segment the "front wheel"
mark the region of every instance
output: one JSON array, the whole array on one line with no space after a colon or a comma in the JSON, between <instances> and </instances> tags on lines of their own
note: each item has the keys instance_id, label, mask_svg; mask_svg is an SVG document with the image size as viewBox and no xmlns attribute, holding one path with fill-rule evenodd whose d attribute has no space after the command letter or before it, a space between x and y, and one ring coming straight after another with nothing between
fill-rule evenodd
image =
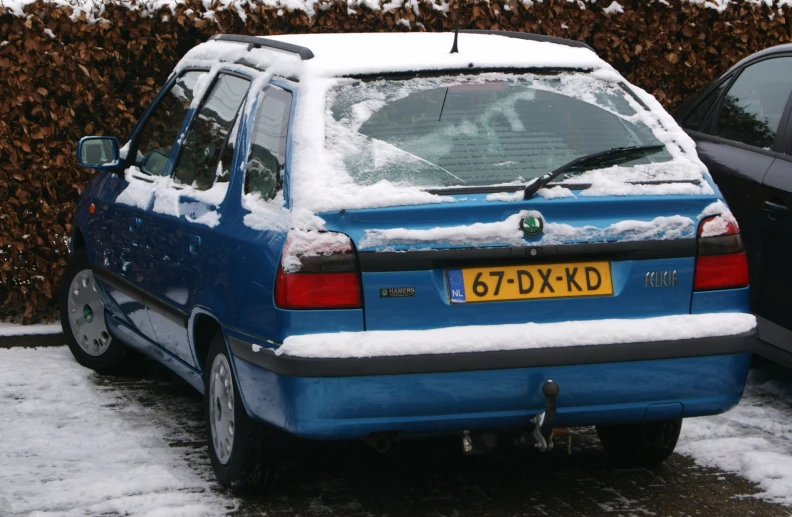
<instances>
[{"instance_id":1,"label":"front wheel","mask_svg":"<svg viewBox=\"0 0 792 517\"><path fill-rule=\"evenodd\" d=\"M682 419L676 419L632 424L607 425L597 426L596 429L602 445L615 464L626 467L653 467L665 461L674 451L681 429Z\"/></svg>"},{"instance_id":2,"label":"front wheel","mask_svg":"<svg viewBox=\"0 0 792 517\"><path fill-rule=\"evenodd\" d=\"M217 479L222 486L240 492L271 483L277 472L276 440L278 436L276 431L267 429L264 425L253 420L247 413L243 405L230 363L222 334L219 330L212 339L206 363L207 368L205 376L205 407L207 434L211 463Z\"/></svg>"},{"instance_id":3,"label":"front wheel","mask_svg":"<svg viewBox=\"0 0 792 517\"><path fill-rule=\"evenodd\" d=\"M85 251L76 251L64 270L59 293L59 314L63 332L70 350L78 363L101 374L112 374L119 373L128 358L129 349L110 335L106 325L104 304Z\"/></svg>"}]
</instances>

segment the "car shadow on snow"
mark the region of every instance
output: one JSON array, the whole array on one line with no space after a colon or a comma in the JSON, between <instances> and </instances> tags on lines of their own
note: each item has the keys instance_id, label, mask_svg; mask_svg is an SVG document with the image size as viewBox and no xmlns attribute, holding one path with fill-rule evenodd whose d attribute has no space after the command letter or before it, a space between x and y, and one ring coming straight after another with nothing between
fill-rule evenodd
<instances>
[{"instance_id":1,"label":"car shadow on snow","mask_svg":"<svg viewBox=\"0 0 792 517\"><path fill-rule=\"evenodd\" d=\"M566 440L557 440L555 449L547 453L503 447L488 455L462 456L459 438L423 438L396 442L389 452L381 454L359 441L325 442L294 440L283 471L273 486L239 498L239 507L230 514L240 516L334 516L475 516L532 515L566 516L624 514L743 516L789 516L789 509L746 496L758 492L753 485L735 476L697 466L692 460L675 454L658 469L613 469L592 428L573 429L571 451L568 455ZM204 426L202 397L186 383L155 362L144 361L138 374L122 377L96 377L97 386L120 394L129 404L143 406L152 416L152 424L167 428L165 435L170 446L177 449L207 482L207 489L225 497L229 495L214 482L208 459ZM792 395L792 382L783 381L784 373L763 362L752 373L750 383L758 383L782 397Z\"/></svg>"}]
</instances>

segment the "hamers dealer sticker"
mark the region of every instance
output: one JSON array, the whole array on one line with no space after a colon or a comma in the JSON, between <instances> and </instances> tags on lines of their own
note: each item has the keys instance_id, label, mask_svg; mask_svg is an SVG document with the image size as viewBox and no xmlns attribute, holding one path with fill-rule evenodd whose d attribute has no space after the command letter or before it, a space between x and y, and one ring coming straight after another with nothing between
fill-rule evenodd
<instances>
[{"instance_id":1,"label":"hamers dealer sticker","mask_svg":"<svg viewBox=\"0 0 792 517\"><path fill-rule=\"evenodd\" d=\"M400 287L398 288L380 288L380 297L383 298L408 297L415 297L415 287Z\"/></svg>"}]
</instances>

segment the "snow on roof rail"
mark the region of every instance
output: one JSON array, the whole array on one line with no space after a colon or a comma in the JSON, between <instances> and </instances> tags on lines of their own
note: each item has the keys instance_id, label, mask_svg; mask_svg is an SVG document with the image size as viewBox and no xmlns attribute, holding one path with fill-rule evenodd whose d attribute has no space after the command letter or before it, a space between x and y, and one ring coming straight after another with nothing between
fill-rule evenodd
<instances>
[{"instance_id":1,"label":"snow on roof rail","mask_svg":"<svg viewBox=\"0 0 792 517\"><path fill-rule=\"evenodd\" d=\"M459 32L461 33L478 34L497 35L512 38L522 39L534 41L553 43L578 48L583 48L594 51L591 47L584 42L551 36L529 33L512 31L490 30L464 29Z\"/></svg>"},{"instance_id":2,"label":"snow on roof rail","mask_svg":"<svg viewBox=\"0 0 792 517\"><path fill-rule=\"evenodd\" d=\"M255 48L266 47L296 54L300 56L301 60L308 60L313 58L314 54L309 48L298 45L263 37L242 35L226 34L221 34L210 37L211 40L235 42L248 44L248 50Z\"/></svg>"}]
</instances>

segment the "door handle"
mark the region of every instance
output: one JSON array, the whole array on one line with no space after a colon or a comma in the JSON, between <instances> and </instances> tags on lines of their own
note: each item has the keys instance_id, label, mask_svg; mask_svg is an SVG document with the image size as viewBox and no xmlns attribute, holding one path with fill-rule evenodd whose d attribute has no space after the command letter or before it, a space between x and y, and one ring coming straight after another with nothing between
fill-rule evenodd
<instances>
[{"instance_id":1,"label":"door handle","mask_svg":"<svg viewBox=\"0 0 792 517\"><path fill-rule=\"evenodd\" d=\"M768 201L765 201L764 205L764 209L770 219L776 219L783 215L787 212L787 207L783 204L776 203Z\"/></svg>"},{"instance_id":2,"label":"door handle","mask_svg":"<svg viewBox=\"0 0 792 517\"><path fill-rule=\"evenodd\" d=\"M189 248L189 252L196 255L200 253L201 247L201 240L199 236L190 236Z\"/></svg>"},{"instance_id":3,"label":"door handle","mask_svg":"<svg viewBox=\"0 0 792 517\"><path fill-rule=\"evenodd\" d=\"M129 225L129 229L130 233L134 233L141 227L142 223L142 219L140 218L134 217Z\"/></svg>"}]
</instances>

